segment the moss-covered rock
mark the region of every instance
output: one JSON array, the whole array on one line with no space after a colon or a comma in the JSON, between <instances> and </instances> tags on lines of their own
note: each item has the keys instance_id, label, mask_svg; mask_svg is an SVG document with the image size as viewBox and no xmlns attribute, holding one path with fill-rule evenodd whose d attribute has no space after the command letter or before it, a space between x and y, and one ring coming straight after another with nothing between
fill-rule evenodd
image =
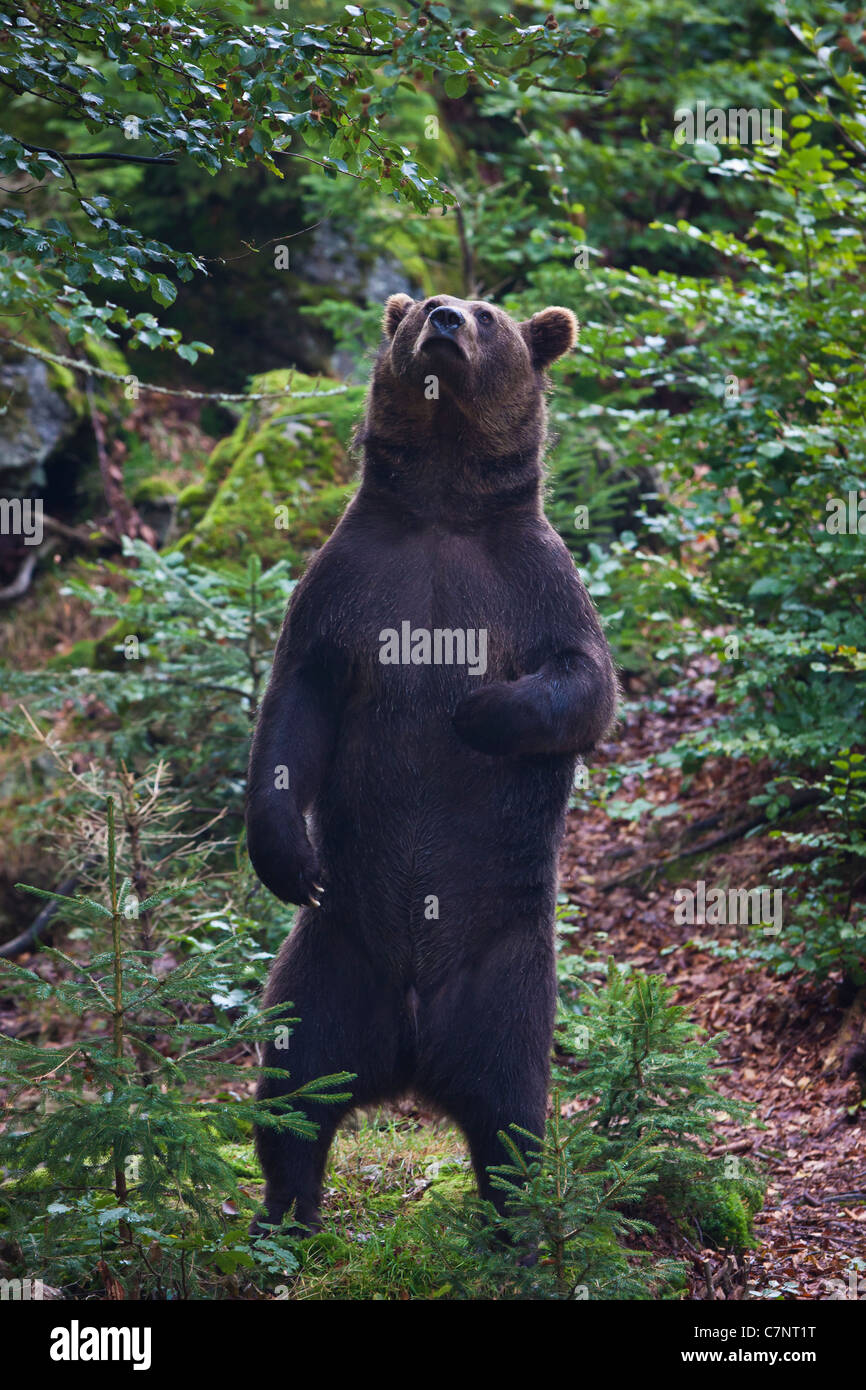
<instances>
[{"instance_id":1,"label":"moss-covered rock","mask_svg":"<svg viewBox=\"0 0 866 1390\"><path fill-rule=\"evenodd\" d=\"M207 463L203 479L182 491L178 498L174 529L181 534L175 544L193 560L245 565L251 550L258 554L265 566L286 558L300 566L312 550L320 546L332 530L354 488L353 469L349 454L351 436L362 409L364 388L352 386L329 396L337 384L319 383L298 373L275 371L253 379L252 393L274 393L291 386L294 393L319 392L287 396L284 400L253 401L244 407L235 431L216 446Z\"/></svg>"},{"instance_id":2,"label":"moss-covered rock","mask_svg":"<svg viewBox=\"0 0 866 1390\"><path fill-rule=\"evenodd\" d=\"M54 670L103 669L103 662L98 659L98 640L88 638L77 641L68 651L50 657L45 663L47 668Z\"/></svg>"},{"instance_id":3,"label":"moss-covered rock","mask_svg":"<svg viewBox=\"0 0 866 1390\"><path fill-rule=\"evenodd\" d=\"M338 384L323 379L315 395L251 402L243 407L235 431L216 446L206 462L202 479L179 492L172 478L161 473L137 482L132 497L141 514L162 533L160 518L163 508L175 510L166 539L168 549L181 548L192 562L233 566L245 570L250 553L257 553L266 567L284 558L299 572L312 552L324 543L340 516L355 486L350 451L351 436L363 408L364 387L352 387L333 395L324 394ZM48 663L56 669L124 670L126 663L121 649L129 625L119 620L100 636L83 640ZM311 378L278 370L254 379L252 392L277 393L291 382L294 392L312 392L317 386Z\"/></svg>"},{"instance_id":4,"label":"moss-covered rock","mask_svg":"<svg viewBox=\"0 0 866 1390\"><path fill-rule=\"evenodd\" d=\"M158 504L171 501L177 496L177 487L171 478L163 474L158 474L140 479L136 484L132 493L132 501L137 506L152 504Z\"/></svg>"},{"instance_id":5,"label":"moss-covered rock","mask_svg":"<svg viewBox=\"0 0 866 1390\"><path fill-rule=\"evenodd\" d=\"M132 500L142 522L152 530L160 548L164 545L172 524L179 488L172 479L162 474L157 474L137 480L132 492Z\"/></svg>"}]
</instances>

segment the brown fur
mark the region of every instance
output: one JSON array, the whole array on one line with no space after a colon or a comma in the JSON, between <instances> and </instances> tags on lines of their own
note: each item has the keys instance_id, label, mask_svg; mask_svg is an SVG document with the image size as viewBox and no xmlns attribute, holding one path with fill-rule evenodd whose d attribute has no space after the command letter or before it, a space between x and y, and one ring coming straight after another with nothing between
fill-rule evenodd
<instances>
[{"instance_id":1,"label":"brown fur","mask_svg":"<svg viewBox=\"0 0 866 1390\"><path fill-rule=\"evenodd\" d=\"M305 905L273 968L266 1002L292 1004L301 1021L286 1054L270 1047L265 1062L289 1070L285 1079L263 1078L259 1095L273 1098L321 1074L355 1071L354 1104L366 1104L413 1090L452 1116L466 1132L482 1193L499 1202L486 1169L503 1158L497 1134L512 1123L539 1134L544 1124L555 993L553 929L557 854L576 758L602 738L614 714L616 686L607 645L570 555L542 514L545 367L573 343L577 325L568 310L552 307L519 325L493 305L441 295L420 303L395 295L385 306L385 331L358 440L364 452L363 486L292 596L252 747L247 818L250 857L261 878L280 898ZM312 1144L263 1128L258 1136L270 1220L293 1208L297 1221L315 1225L327 1149L345 1106L313 1106L320 1137ZM483 629L489 636L489 666L474 676L465 665L381 664L381 634L406 622L425 629ZM275 768L289 766L289 789L275 787Z\"/></svg>"}]
</instances>

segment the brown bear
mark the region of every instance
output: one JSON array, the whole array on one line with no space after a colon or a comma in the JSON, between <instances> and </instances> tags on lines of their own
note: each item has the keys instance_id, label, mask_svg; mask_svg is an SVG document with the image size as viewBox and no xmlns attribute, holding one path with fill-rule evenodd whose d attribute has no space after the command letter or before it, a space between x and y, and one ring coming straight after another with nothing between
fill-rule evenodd
<instances>
[{"instance_id":1,"label":"brown bear","mask_svg":"<svg viewBox=\"0 0 866 1390\"><path fill-rule=\"evenodd\" d=\"M493 304L438 295L420 302L395 294L385 305L384 333L358 438L364 457L361 486L330 539L316 555L292 596L253 741L248 782L248 850L259 878L282 900L303 906L271 972L265 1003L290 1005L300 1021L286 1051L268 1047L266 1066L286 1069L285 1079L263 1076L258 1095L269 1100L319 1076L342 1070L356 1073L351 1104L312 1106L319 1136L312 1142L263 1126L257 1136L270 1223L293 1208L295 1222L316 1227L323 1173L334 1132L346 1110L411 1092L456 1120L467 1137L481 1194L500 1204L486 1170L504 1159L498 1133L513 1124L537 1135L544 1130L555 998L554 921L558 852L576 761L606 733L615 712L616 682L606 640L570 554L542 513L545 368L574 345L577 322L568 310L552 306L519 324Z\"/></svg>"}]
</instances>

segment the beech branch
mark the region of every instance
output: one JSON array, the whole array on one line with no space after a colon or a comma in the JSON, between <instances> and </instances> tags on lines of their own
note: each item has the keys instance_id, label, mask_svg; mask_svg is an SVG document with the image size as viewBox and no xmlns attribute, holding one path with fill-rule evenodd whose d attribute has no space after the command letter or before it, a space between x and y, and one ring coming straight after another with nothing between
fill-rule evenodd
<instances>
[{"instance_id":1,"label":"beech branch","mask_svg":"<svg viewBox=\"0 0 866 1390\"><path fill-rule=\"evenodd\" d=\"M31 153L49 155L62 163L92 161L110 161L135 164L158 165L174 165L179 161L173 156L167 155L151 156L106 152L76 153L60 152L52 148L32 145L25 142L18 142Z\"/></svg>"}]
</instances>

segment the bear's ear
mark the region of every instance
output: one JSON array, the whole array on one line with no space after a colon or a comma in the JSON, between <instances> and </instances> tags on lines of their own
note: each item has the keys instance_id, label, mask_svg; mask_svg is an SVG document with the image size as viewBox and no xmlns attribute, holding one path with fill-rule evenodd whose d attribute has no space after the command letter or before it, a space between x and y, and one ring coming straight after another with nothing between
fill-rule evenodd
<instances>
[{"instance_id":1,"label":"bear's ear","mask_svg":"<svg viewBox=\"0 0 866 1390\"><path fill-rule=\"evenodd\" d=\"M392 338L406 313L415 301L408 295L404 293L399 293L390 296L386 302L383 317L383 331L388 338Z\"/></svg>"},{"instance_id":2,"label":"bear's ear","mask_svg":"<svg viewBox=\"0 0 866 1390\"><path fill-rule=\"evenodd\" d=\"M573 347L578 338L578 323L574 314L568 309L557 306L551 306L534 315L519 326L529 348L535 370L542 370Z\"/></svg>"}]
</instances>

